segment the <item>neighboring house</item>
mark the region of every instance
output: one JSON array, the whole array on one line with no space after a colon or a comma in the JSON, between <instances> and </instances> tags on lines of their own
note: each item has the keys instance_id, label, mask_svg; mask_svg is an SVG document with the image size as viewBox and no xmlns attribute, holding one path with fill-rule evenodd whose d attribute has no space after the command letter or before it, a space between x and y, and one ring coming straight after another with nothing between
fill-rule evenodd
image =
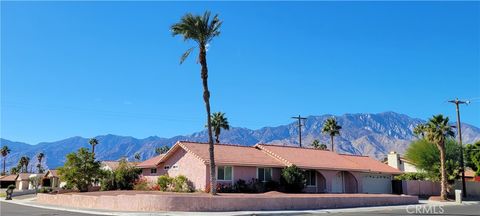
<instances>
[{"instance_id":1,"label":"neighboring house","mask_svg":"<svg viewBox=\"0 0 480 216\"><path fill-rule=\"evenodd\" d=\"M117 169L120 163L120 159L119 161L101 161L101 169L106 170L113 171ZM126 162L130 165L135 166L139 163L135 162Z\"/></svg>"},{"instance_id":2,"label":"neighboring house","mask_svg":"<svg viewBox=\"0 0 480 216\"><path fill-rule=\"evenodd\" d=\"M388 155L386 163L390 166L399 170L403 172L410 173L408 172L413 173L421 171L413 164L413 163L402 157L397 153L395 152L390 152ZM475 173L471 168L467 167L466 166L465 173L465 180L468 181L480 181L475 179Z\"/></svg>"},{"instance_id":3,"label":"neighboring house","mask_svg":"<svg viewBox=\"0 0 480 216\"><path fill-rule=\"evenodd\" d=\"M387 161L386 161L388 165L403 172L418 172L418 170L415 165L411 162L402 157L396 152L393 151L388 154Z\"/></svg>"},{"instance_id":4,"label":"neighboring house","mask_svg":"<svg viewBox=\"0 0 480 216\"><path fill-rule=\"evenodd\" d=\"M65 183L60 181L60 178L57 170L48 170L45 174L43 179L42 182L42 186L45 187L57 188L62 187Z\"/></svg>"},{"instance_id":5,"label":"neighboring house","mask_svg":"<svg viewBox=\"0 0 480 216\"><path fill-rule=\"evenodd\" d=\"M391 193L391 184L392 176L402 172L373 159L365 156L342 155L329 151L306 148L292 147L258 144L254 146L244 146L220 144L215 144L215 157L217 180L218 184L233 184L240 179L247 181L254 179L261 181L280 180L281 171L285 166L295 165L306 171L307 179L306 192L320 193L324 192L333 193ZM209 184L209 157L208 144L192 142L180 141L175 144L166 154L157 156L138 164L137 167L142 168L142 175L150 181L156 181L158 176L166 174L170 176L185 175L191 182L194 189L205 190Z\"/></svg>"},{"instance_id":6,"label":"neighboring house","mask_svg":"<svg viewBox=\"0 0 480 216\"><path fill-rule=\"evenodd\" d=\"M21 173L19 174L15 174L6 176L2 176L0 179L0 187L2 188L6 188L10 185L15 185L15 190L19 190L23 191L24 190L28 190L33 188L33 185L30 184L30 177L32 177L37 175L39 174L27 173Z\"/></svg>"}]
</instances>

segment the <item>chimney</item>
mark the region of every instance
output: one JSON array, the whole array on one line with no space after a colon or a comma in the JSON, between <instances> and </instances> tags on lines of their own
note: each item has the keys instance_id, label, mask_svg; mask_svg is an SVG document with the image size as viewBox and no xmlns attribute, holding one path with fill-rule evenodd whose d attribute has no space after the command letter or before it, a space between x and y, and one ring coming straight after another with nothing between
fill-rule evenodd
<instances>
[{"instance_id":1,"label":"chimney","mask_svg":"<svg viewBox=\"0 0 480 216\"><path fill-rule=\"evenodd\" d=\"M388 155L388 162L387 160L388 165L394 168L401 170L400 167L399 161L400 157L398 153L394 151L391 151Z\"/></svg>"}]
</instances>

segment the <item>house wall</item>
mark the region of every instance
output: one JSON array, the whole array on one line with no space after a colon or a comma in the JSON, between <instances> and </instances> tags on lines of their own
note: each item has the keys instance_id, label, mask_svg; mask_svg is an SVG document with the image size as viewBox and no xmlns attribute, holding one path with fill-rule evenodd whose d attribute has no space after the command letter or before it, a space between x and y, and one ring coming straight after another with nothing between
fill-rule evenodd
<instances>
[{"instance_id":1,"label":"house wall","mask_svg":"<svg viewBox=\"0 0 480 216\"><path fill-rule=\"evenodd\" d=\"M187 177L191 182L192 187L198 190L205 190L207 182L207 165L199 159L192 154L188 152L181 148L180 148L164 162L162 167L157 169L157 173L159 169L164 170L164 166L170 166L170 169L166 170L166 172L169 176L174 177L179 175L183 175ZM174 165L178 166L177 168L173 168Z\"/></svg>"},{"instance_id":2,"label":"house wall","mask_svg":"<svg viewBox=\"0 0 480 216\"><path fill-rule=\"evenodd\" d=\"M341 174L342 171L333 170L317 170L317 172L321 173L325 179L325 191L323 192L330 193L362 193L364 188L360 187L363 184L360 172L355 172L343 171L347 174Z\"/></svg>"},{"instance_id":3,"label":"house wall","mask_svg":"<svg viewBox=\"0 0 480 216\"><path fill-rule=\"evenodd\" d=\"M414 165L404 161L402 163L403 165L403 169L400 171L409 172L418 172L417 168Z\"/></svg>"},{"instance_id":4,"label":"house wall","mask_svg":"<svg viewBox=\"0 0 480 216\"><path fill-rule=\"evenodd\" d=\"M142 177L146 178L148 182L156 183L159 176L168 173L164 169L163 163L161 163L157 168L157 173L153 173L152 175L151 170L153 168L142 168L142 174L141 172Z\"/></svg>"}]
</instances>

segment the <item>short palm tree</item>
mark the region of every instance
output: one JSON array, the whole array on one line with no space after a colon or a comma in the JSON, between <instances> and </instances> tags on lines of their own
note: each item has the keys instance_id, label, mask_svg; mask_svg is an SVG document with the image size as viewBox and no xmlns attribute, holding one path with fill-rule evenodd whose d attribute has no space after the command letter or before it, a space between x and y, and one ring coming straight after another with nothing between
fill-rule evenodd
<instances>
[{"instance_id":1,"label":"short palm tree","mask_svg":"<svg viewBox=\"0 0 480 216\"><path fill-rule=\"evenodd\" d=\"M225 113L220 112L216 112L212 114L211 121L213 130L215 137L216 143L220 143L219 137L221 132L221 129L228 130L230 129L229 123L227 118L225 117Z\"/></svg>"},{"instance_id":2,"label":"short palm tree","mask_svg":"<svg viewBox=\"0 0 480 216\"><path fill-rule=\"evenodd\" d=\"M334 138L336 135L340 135L340 131L342 128L343 127L339 126L335 118L334 117L330 117L332 118L327 119L324 124L322 130L322 132L329 135L331 140L331 150L333 153L334 149Z\"/></svg>"},{"instance_id":3,"label":"short palm tree","mask_svg":"<svg viewBox=\"0 0 480 216\"><path fill-rule=\"evenodd\" d=\"M420 138L424 138L425 137L425 133L427 129L427 125L425 124L418 124L415 128L414 126L413 132L416 136Z\"/></svg>"},{"instance_id":4,"label":"short palm tree","mask_svg":"<svg viewBox=\"0 0 480 216\"><path fill-rule=\"evenodd\" d=\"M92 147L92 156L94 159L95 155L95 146L99 144L99 141L95 138L91 138L89 141L89 143Z\"/></svg>"},{"instance_id":5,"label":"short palm tree","mask_svg":"<svg viewBox=\"0 0 480 216\"><path fill-rule=\"evenodd\" d=\"M37 158L38 162L37 167L39 173L43 173L43 169L41 164L43 159L45 156L43 152L41 152L37 154Z\"/></svg>"},{"instance_id":6,"label":"short palm tree","mask_svg":"<svg viewBox=\"0 0 480 216\"><path fill-rule=\"evenodd\" d=\"M445 162L446 160L445 144L445 140L449 137L454 137L454 133L451 126L449 124L449 118L439 114L440 115L435 115L431 118L429 120L426 125L426 134L425 132L426 139L430 142L435 143L440 153L440 161L441 183L441 199L446 200L447 198L447 179Z\"/></svg>"},{"instance_id":7,"label":"short palm tree","mask_svg":"<svg viewBox=\"0 0 480 216\"><path fill-rule=\"evenodd\" d=\"M6 173L6 158L11 151L8 147L9 146L3 145L0 151L1 154L3 158L3 170L2 174L5 175Z\"/></svg>"},{"instance_id":8,"label":"short palm tree","mask_svg":"<svg viewBox=\"0 0 480 216\"><path fill-rule=\"evenodd\" d=\"M311 145L313 148L318 149L320 146L320 141L318 140L314 140Z\"/></svg>"},{"instance_id":9,"label":"short palm tree","mask_svg":"<svg viewBox=\"0 0 480 216\"><path fill-rule=\"evenodd\" d=\"M171 30L174 36L179 35L183 36L183 40L191 40L195 42L199 50L198 60L201 65L201 75L203 86L203 97L207 114L207 120L210 163L210 191L214 196L216 193L216 175L214 155L214 147L211 121L210 100L210 93L208 87L208 83L207 52L207 45L216 37L220 35L220 27L222 22L218 17L218 15L211 17L211 13L207 11L202 15L194 15L190 13L183 16L179 22L171 26ZM192 47L183 54L180 60L181 64L188 57L195 47Z\"/></svg>"}]
</instances>

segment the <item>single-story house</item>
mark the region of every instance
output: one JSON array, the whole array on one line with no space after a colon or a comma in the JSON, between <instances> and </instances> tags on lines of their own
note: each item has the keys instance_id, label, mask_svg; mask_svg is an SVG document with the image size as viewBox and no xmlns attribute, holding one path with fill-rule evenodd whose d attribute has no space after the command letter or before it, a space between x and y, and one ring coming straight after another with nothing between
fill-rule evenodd
<instances>
[{"instance_id":1,"label":"single-story house","mask_svg":"<svg viewBox=\"0 0 480 216\"><path fill-rule=\"evenodd\" d=\"M10 185L15 185L15 190L28 190L33 188L33 185L30 184L30 177L38 175L39 174L27 173L22 173L18 174L14 174L0 177L0 187L2 188L6 188Z\"/></svg>"},{"instance_id":2,"label":"single-story house","mask_svg":"<svg viewBox=\"0 0 480 216\"><path fill-rule=\"evenodd\" d=\"M391 193L391 184L392 176L402 172L367 156L342 155L330 151L306 148L259 144L252 146L246 146L222 144L215 144L215 158L217 178L217 182L221 184L232 184L241 179L248 181L252 179L257 179L261 181L280 180L281 170L287 166L294 165L306 171L307 179L305 192L322 193ZM209 184L209 157L208 144L188 141L178 141L167 153L152 158L137 165L142 171L142 175L150 181L155 181L161 175L167 174L171 176L184 175L191 181L194 188L198 190L205 190Z\"/></svg>"},{"instance_id":3,"label":"single-story house","mask_svg":"<svg viewBox=\"0 0 480 216\"><path fill-rule=\"evenodd\" d=\"M65 183L62 184L62 183L58 174L58 171L56 170L48 170L45 174L43 179L42 182L42 186L45 187L58 188L64 185Z\"/></svg>"},{"instance_id":4,"label":"single-story house","mask_svg":"<svg viewBox=\"0 0 480 216\"><path fill-rule=\"evenodd\" d=\"M106 170L112 171L116 170L119 166L120 162L120 160L116 161L101 161L101 169ZM133 166L137 165L137 162L127 162L128 164Z\"/></svg>"}]
</instances>

